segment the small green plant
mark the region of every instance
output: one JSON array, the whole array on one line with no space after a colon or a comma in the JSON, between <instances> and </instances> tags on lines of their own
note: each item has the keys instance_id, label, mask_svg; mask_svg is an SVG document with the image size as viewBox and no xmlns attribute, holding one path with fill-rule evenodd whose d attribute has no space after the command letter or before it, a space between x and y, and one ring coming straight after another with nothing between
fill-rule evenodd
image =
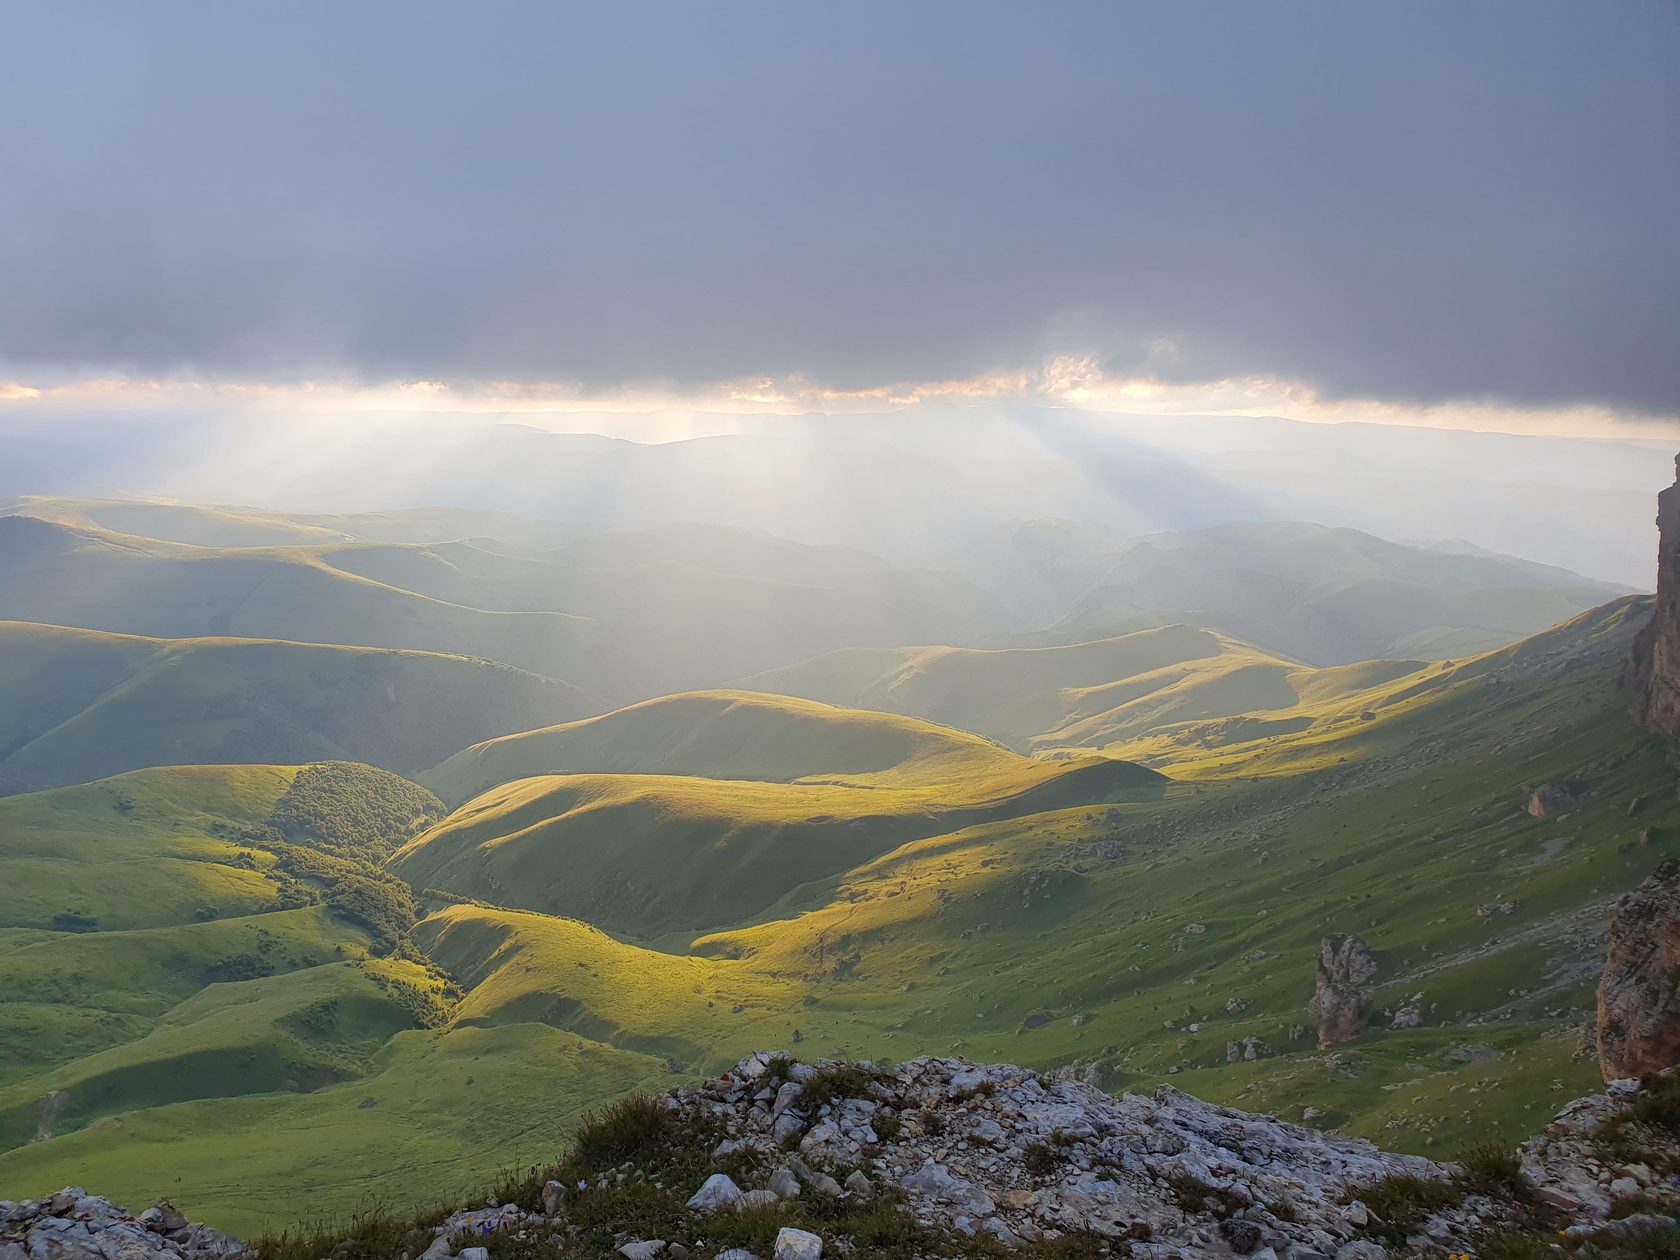
<instances>
[{"instance_id":1,"label":"small green plant","mask_svg":"<svg viewBox=\"0 0 1680 1260\"><path fill-rule=\"evenodd\" d=\"M574 1159L590 1167L601 1168L613 1166L655 1149L665 1141L672 1127L672 1114L659 1099L645 1095L630 1095L586 1114L574 1135L573 1148Z\"/></svg>"},{"instance_id":2,"label":"small green plant","mask_svg":"<svg viewBox=\"0 0 1680 1260\"><path fill-rule=\"evenodd\" d=\"M873 1073L856 1065L846 1064L818 1068L804 1084L799 1100L799 1107L812 1110L845 1098L866 1098L875 1078Z\"/></svg>"},{"instance_id":3,"label":"small green plant","mask_svg":"<svg viewBox=\"0 0 1680 1260\"><path fill-rule=\"evenodd\" d=\"M1029 1174L1036 1177L1045 1177L1052 1174L1060 1161L1055 1149L1048 1143L1041 1141L1035 1141L1028 1144L1023 1150L1022 1165Z\"/></svg>"},{"instance_id":4,"label":"small green plant","mask_svg":"<svg viewBox=\"0 0 1680 1260\"><path fill-rule=\"evenodd\" d=\"M388 1260L406 1252L416 1254L430 1242L430 1224L440 1216L401 1219L393 1216L382 1204L352 1214L348 1221L338 1226L324 1222L294 1231L288 1231L253 1240L253 1251L267 1260L315 1260L327 1254L342 1260Z\"/></svg>"},{"instance_id":5,"label":"small green plant","mask_svg":"<svg viewBox=\"0 0 1680 1260\"><path fill-rule=\"evenodd\" d=\"M1513 1202L1526 1202L1532 1197L1532 1190L1522 1172L1520 1157L1513 1148L1494 1144L1484 1144L1470 1148L1459 1155L1454 1179L1469 1192Z\"/></svg>"},{"instance_id":6,"label":"small green plant","mask_svg":"<svg viewBox=\"0 0 1680 1260\"><path fill-rule=\"evenodd\" d=\"M1247 1202L1229 1190L1206 1185L1187 1172L1176 1170L1167 1175L1166 1182L1180 1206L1188 1212L1205 1211L1223 1219L1247 1206Z\"/></svg>"},{"instance_id":7,"label":"small green plant","mask_svg":"<svg viewBox=\"0 0 1680 1260\"><path fill-rule=\"evenodd\" d=\"M1386 1238L1401 1241L1414 1232L1433 1214L1456 1204L1465 1197L1466 1190L1454 1180L1406 1175L1395 1175L1351 1190L1343 1197L1346 1203L1358 1198L1378 1221L1373 1231Z\"/></svg>"}]
</instances>

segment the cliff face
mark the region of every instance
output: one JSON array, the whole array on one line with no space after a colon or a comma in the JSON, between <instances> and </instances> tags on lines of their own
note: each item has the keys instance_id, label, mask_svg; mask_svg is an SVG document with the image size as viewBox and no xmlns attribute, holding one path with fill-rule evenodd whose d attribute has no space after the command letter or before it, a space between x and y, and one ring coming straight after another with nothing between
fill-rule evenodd
<instances>
[{"instance_id":1,"label":"cliff face","mask_svg":"<svg viewBox=\"0 0 1680 1260\"><path fill-rule=\"evenodd\" d=\"M1659 494L1657 521L1660 533L1655 614L1636 639L1627 680L1634 692L1633 713L1639 724L1651 732L1680 739L1680 458L1677 458L1677 483Z\"/></svg>"},{"instance_id":2,"label":"cliff face","mask_svg":"<svg viewBox=\"0 0 1680 1260\"><path fill-rule=\"evenodd\" d=\"M1606 1080L1641 1077L1680 1065L1680 884L1680 862L1665 862L1634 892L1622 897L1610 926L1608 955L1598 994L1598 1038L1601 1066Z\"/></svg>"}]
</instances>

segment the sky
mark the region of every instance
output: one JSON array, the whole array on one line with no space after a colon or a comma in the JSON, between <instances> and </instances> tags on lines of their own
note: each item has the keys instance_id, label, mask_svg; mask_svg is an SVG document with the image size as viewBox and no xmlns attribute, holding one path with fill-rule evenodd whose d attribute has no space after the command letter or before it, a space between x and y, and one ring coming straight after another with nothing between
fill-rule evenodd
<instances>
[{"instance_id":1,"label":"sky","mask_svg":"<svg viewBox=\"0 0 1680 1260\"><path fill-rule=\"evenodd\" d=\"M973 399L1021 398L1124 410L1254 413L1552 431L1671 429L1680 418L1680 12L1672 1L1450 3L781 3L132 5L10 0L0 84L0 407L200 398L546 412L598 409L870 410Z\"/></svg>"}]
</instances>

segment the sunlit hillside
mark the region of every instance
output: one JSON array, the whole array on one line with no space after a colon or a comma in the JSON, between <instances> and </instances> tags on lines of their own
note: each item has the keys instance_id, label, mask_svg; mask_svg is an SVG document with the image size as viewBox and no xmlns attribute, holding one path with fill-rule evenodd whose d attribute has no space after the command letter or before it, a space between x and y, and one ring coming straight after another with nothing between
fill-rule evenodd
<instances>
[{"instance_id":1,"label":"sunlit hillside","mask_svg":"<svg viewBox=\"0 0 1680 1260\"><path fill-rule=\"evenodd\" d=\"M706 693L660 701L615 714L470 750L458 765L441 767L431 780L457 797L487 782L497 782L395 854L391 868L417 888L585 919L638 937L656 937L756 917L813 881L826 879L910 839L982 820L1023 816L1073 804L1091 804L1158 795L1164 780L1152 770L1096 755L1055 762L1026 759L978 738L909 721L736 693ZM734 730L779 748L753 779L732 779L749 748L729 739ZM542 758L560 771L502 781Z\"/></svg>"},{"instance_id":2,"label":"sunlit hillside","mask_svg":"<svg viewBox=\"0 0 1680 1260\"><path fill-rule=\"evenodd\" d=\"M1071 645L1000 649L918 648L842 651L793 667L754 676L743 683L762 690L911 715L976 731L1025 751L1104 747L1156 734L1226 740L1297 728L1317 706L1355 696L1374 684L1424 669L1419 661L1373 661L1345 667L1315 668L1288 661L1217 633L1179 624Z\"/></svg>"}]
</instances>

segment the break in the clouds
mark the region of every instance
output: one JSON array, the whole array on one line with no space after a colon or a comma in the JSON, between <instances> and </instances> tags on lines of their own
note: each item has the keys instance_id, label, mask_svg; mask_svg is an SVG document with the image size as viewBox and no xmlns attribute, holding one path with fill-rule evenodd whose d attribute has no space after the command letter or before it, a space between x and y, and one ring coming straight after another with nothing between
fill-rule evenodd
<instances>
[{"instance_id":1,"label":"break in the clouds","mask_svg":"<svg viewBox=\"0 0 1680 1260\"><path fill-rule=\"evenodd\" d=\"M839 391L1012 371L1062 355L1170 383L1262 376L1303 382L1320 396L1680 412L1680 25L1673 3L1135 4L223 5L42 3L7 6L0 114L0 378L101 374L276 381L304 379L566 381L592 388L792 376Z\"/></svg>"}]
</instances>

